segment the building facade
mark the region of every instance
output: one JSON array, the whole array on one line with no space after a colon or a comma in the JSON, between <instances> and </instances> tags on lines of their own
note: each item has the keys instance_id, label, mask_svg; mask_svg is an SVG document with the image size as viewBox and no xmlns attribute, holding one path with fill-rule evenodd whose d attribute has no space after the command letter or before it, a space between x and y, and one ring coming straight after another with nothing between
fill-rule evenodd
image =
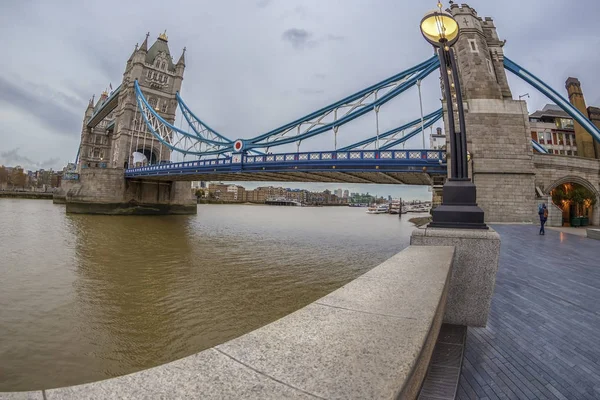
<instances>
[{"instance_id":1,"label":"building facade","mask_svg":"<svg viewBox=\"0 0 600 400\"><path fill-rule=\"evenodd\" d=\"M431 134L430 137L430 149L435 150L445 150L446 148L446 137L444 133L443 132L441 127L438 127L435 134Z\"/></svg>"},{"instance_id":2,"label":"building facade","mask_svg":"<svg viewBox=\"0 0 600 400\"><path fill-rule=\"evenodd\" d=\"M549 153L562 155L577 156L579 155L578 151L575 128L573 119L559 107L548 103L544 108L533 113L529 117L532 139L536 141L546 148Z\"/></svg>"}]
</instances>

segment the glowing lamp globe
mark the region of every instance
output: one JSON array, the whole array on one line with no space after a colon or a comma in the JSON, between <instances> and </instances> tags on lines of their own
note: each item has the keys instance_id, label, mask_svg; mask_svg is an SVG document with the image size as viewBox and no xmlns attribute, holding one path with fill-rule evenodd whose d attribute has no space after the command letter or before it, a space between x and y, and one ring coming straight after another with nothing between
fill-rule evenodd
<instances>
[{"instance_id":1,"label":"glowing lamp globe","mask_svg":"<svg viewBox=\"0 0 600 400\"><path fill-rule=\"evenodd\" d=\"M420 26L421 31L426 40L433 45L439 47L444 45L451 46L456 42L459 36L459 27L457 22L452 15L444 11L438 10L434 10L429 12L428 12L422 20Z\"/></svg>"}]
</instances>

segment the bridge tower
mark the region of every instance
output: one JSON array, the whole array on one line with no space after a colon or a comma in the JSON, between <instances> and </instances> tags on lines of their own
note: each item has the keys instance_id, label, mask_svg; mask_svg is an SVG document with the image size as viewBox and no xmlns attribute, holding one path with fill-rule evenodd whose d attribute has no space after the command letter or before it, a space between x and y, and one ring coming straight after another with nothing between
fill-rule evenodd
<instances>
[{"instance_id":1,"label":"bridge tower","mask_svg":"<svg viewBox=\"0 0 600 400\"><path fill-rule=\"evenodd\" d=\"M533 217L534 196L534 176L531 139L526 102L513 99L503 64L504 55L503 48L505 41L499 39L493 20L489 17L481 18L474 9L465 4L461 5L453 4L449 10L457 21L461 30L461 36L454 46L458 63L465 111L467 146L471 156L470 173L477 190L477 200L479 205L485 212L486 221L495 222L531 222Z\"/></svg>"},{"instance_id":2,"label":"bridge tower","mask_svg":"<svg viewBox=\"0 0 600 400\"><path fill-rule=\"evenodd\" d=\"M65 183L60 192L67 204L67 212L80 213L121 214L196 214L196 207L189 182L153 181L125 179L124 170L134 164L133 152L145 154L147 164L153 164L170 160L171 150L160 142L149 133L138 109L134 84L136 79L150 105L169 123L174 123L177 105L176 94L181 88L185 66L185 47L176 64L171 56L166 32L158 36L152 47L148 47L148 33L141 47L137 46L127 61L121 86L110 94L104 92L95 106L91 100L85 112L78 163L79 181Z\"/></svg>"},{"instance_id":3,"label":"bridge tower","mask_svg":"<svg viewBox=\"0 0 600 400\"><path fill-rule=\"evenodd\" d=\"M181 88L185 66L185 48L176 64L173 62L168 45L168 36L164 33L159 35L154 44L148 49L148 34L140 47L135 49L126 63L118 105L115 111L115 131L112 138L111 157L111 167L116 168L121 168L133 165L133 152L139 152L146 156L148 164L152 164L170 160L170 149L157 141L147 132L141 116L138 111L134 89L134 83L136 79L150 105L169 123L174 123L177 105L176 94Z\"/></svg>"}]
</instances>

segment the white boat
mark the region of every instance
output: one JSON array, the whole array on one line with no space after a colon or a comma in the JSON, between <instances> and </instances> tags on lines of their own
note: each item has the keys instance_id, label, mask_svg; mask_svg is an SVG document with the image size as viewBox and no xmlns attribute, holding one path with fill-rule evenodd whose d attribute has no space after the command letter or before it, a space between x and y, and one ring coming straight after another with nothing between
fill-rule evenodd
<instances>
[{"instance_id":1,"label":"white boat","mask_svg":"<svg viewBox=\"0 0 600 400\"><path fill-rule=\"evenodd\" d=\"M389 213L392 214L400 214L402 209L402 206L400 201L394 201L390 204Z\"/></svg>"},{"instance_id":2,"label":"white boat","mask_svg":"<svg viewBox=\"0 0 600 400\"><path fill-rule=\"evenodd\" d=\"M381 214L388 213L389 209L389 208L388 204L381 204L377 206L370 206L367 210L366 212L369 214Z\"/></svg>"}]
</instances>

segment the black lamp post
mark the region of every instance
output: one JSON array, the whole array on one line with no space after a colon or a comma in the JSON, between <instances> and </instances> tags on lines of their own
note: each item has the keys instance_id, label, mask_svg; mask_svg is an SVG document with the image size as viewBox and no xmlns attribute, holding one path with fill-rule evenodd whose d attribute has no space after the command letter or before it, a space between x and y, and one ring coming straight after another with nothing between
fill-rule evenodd
<instances>
[{"instance_id":1,"label":"black lamp post","mask_svg":"<svg viewBox=\"0 0 600 400\"><path fill-rule=\"evenodd\" d=\"M442 11L442 5L438 2L438 9L427 13L420 23L421 31L426 40L436 48L440 61L440 69L443 82L447 109L451 157L451 175L447 180L443 189L443 201L441 205L433 210L433 221L427 226L438 228L482 229L489 229L484 222L484 212L476 204L476 188L468 176L468 159L465 122L462 95L460 85L456 60L452 46L458 41L460 30L458 24L451 14ZM459 132L456 131L454 108L455 101L459 122Z\"/></svg>"}]
</instances>

